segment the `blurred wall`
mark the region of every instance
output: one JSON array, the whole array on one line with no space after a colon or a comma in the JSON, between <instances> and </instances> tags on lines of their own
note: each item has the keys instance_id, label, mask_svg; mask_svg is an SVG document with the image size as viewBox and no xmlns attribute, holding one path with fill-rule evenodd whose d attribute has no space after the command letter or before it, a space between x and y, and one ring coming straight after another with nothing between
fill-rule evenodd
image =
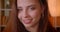
<instances>
[{"instance_id":1,"label":"blurred wall","mask_svg":"<svg viewBox=\"0 0 60 32\"><path fill-rule=\"evenodd\" d=\"M54 26L60 26L60 0L47 0L48 4L49 12L51 16L50 19L51 24Z\"/></svg>"}]
</instances>

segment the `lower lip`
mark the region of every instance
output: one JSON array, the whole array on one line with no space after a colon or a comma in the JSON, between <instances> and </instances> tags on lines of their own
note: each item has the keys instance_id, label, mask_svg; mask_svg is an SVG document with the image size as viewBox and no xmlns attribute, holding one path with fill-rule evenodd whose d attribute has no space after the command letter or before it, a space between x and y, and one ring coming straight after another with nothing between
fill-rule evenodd
<instances>
[{"instance_id":1,"label":"lower lip","mask_svg":"<svg viewBox=\"0 0 60 32\"><path fill-rule=\"evenodd\" d=\"M22 21L26 24L29 24L33 21L31 20Z\"/></svg>"}]
</instances>

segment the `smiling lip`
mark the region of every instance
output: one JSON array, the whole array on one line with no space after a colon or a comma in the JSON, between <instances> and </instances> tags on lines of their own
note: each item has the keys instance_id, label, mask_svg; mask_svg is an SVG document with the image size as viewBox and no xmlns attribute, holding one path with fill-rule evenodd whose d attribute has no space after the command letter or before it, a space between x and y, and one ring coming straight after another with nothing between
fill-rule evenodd
<instances>
[{"instance_id":1,"label":"smiling lip","mask_svg":"<svg viewBox=\"0 0 60 32\"><path fill-rule=\"evenodd\" d=\"M31 20L27 19L29 20L24 20L22 21L26 24L29 24L33 21L30 19Z\"/></svg>"}]
</instances>

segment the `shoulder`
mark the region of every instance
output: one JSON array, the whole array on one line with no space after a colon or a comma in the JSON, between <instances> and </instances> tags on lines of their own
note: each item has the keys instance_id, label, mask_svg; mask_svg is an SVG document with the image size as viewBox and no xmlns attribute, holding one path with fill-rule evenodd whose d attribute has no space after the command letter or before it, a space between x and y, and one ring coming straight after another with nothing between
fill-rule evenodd
<instances>
[{"instance_id":1,"label":"shoulder","mask_svg":"<svg viewBox=\"0 0 60 32\"><path fill-rule=\"evenodd\" d=\"M49 27L51 28L47 28L46 32L56 32L58 31L54 28Z\"/></svg>"},{"instance_id":2,"label":"shoulder","mask_svg":"<svg viewBox=\"0 0 60 32\"><path fill-rule=\"evenodd\" d=\"M58 32L55 28L51 26L52 25L48 23L47 27L46 32Z\"/></svg>"}]
</instances>

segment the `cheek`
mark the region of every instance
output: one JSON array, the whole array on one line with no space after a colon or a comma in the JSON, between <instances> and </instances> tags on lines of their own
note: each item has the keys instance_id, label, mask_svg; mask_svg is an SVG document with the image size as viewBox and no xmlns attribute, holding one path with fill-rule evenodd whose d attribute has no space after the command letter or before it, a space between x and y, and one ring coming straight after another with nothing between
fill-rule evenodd
<instances>
[{"instance_id":1,"label":"cheek","mask_svg":"<svg viewBox=\"0 0 60 32\"><path fill-rule=\"evenodd\" d=\"M40 18L41 15L40 11L33 11L35 12L31 12L30 14L32 18L37 18L35 19Z\"/></svg>"},{"instance_id":2,"label":"cheek","mask_svg":"<svg viewBox=\"0 0 60 32\"><path fill-rule=\"evenodd\" d=\"M21 15L22 14L18 13L18 19L21 20Z\"/></svg>"},{"instance_id":3,"label":"cheek","mask_svg":"<svg viewBox=\"0 0 60 32\"><path fill-rule=\"evenodd\" d=\"M30 14L33 19L33 22L36 23L40 20L41 15L40 11L34 11L36 12L31 12L31 14Z\"/></svg>"}]
</instances>

